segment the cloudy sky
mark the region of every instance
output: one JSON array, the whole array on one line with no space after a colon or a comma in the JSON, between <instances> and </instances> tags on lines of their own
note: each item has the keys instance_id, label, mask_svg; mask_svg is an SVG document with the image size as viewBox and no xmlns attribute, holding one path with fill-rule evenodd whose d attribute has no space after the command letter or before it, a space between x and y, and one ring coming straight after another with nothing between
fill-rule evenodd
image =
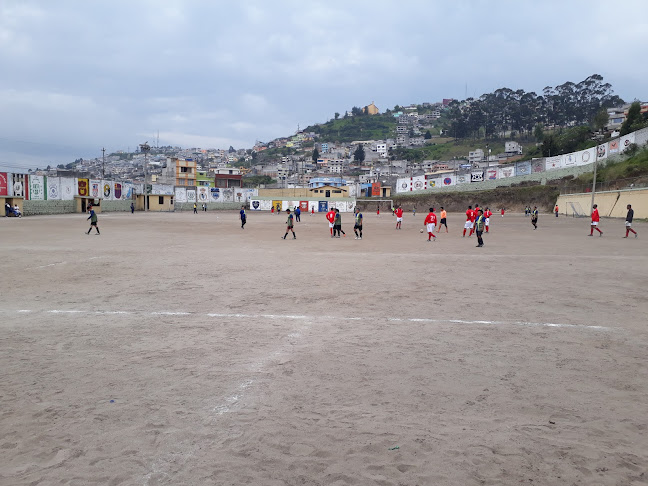
<instances>
[{"instance_id":1,"label":"cloudy sky","mask_svg":"<svg viewBox=\"0 0 648 486\"><path fill-rule=\"evenodd\" d=\"M496 0L304 1L112 0L0 0L0 167L6 170L67 163L79 157L99 157L103 146L109 151L132 148L143 142L155 143L158 131L160 145L212 148L249 148L258 140L265 141L294 133L297 128L332 118L334 113L373 102L382 110L395 105L480 95L503 86L539 92L546 86L581 80L594 73L601 74L624 100L648 99L648 64L644 61L648 37L645 0Z\"/></svg>"}]
</instances>

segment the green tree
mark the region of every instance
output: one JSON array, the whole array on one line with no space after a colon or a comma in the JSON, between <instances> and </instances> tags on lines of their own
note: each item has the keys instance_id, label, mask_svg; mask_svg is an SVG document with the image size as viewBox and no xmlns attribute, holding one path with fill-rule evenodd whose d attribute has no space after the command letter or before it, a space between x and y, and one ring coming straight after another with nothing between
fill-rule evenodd
<instances>
[{"instance_id":1,"label":"green tree","mask_svg":"<svg viewBox=\"0 0 648 486\"><path fill-rule=\"evenodd\" d=\"M424 136L424 139L428 140L432 138L432 136L430 130L427 130Z\"/></svg>"},{"instance_id":2,"label":"green tree","mask_svg":"<svg viewBox=\"0 0 648 486\"><path fill-rule=\"evenodd\" d=\"M620 133L622 136L628 134L634 130L633 125L641 120L641 107L640 102L636 101L631 104L629 109L628 114L620 129Z\"/></svg>"},{"instance_id":3,"label":"green tree","mask_svg":"<svg viewBox=\"0 0 648 486\"><path fill-rule=\"evenodd\" d=\"M316 162L318 159L320 154L317 148L314 148L312 153L312 157L313 162Z\"/></svg>"},{"instance_id":4,"label":"green tree","mask_svg":"<svg viewBox=\"0 0 648 486\"><path fill-rule=\"evenodd\" d=\"M365 153L364 148L362 144L360 144L354 152L354 160L356 161L363 162L365 159Z\"/></svg>"},{"instance_id":5,"label":"green tree","mask_svg":"<svg viewBox=\"0 0 648 486\"><path fill-rule=\"evenodd\" d=\"M535 138L537 142L542 142L544 139L544 135L543 126L540 124L536 124L536 125L534 129L534 138Z\"/></svg>"},{"instance_id":6,"label":"green tree","mask_svg":"<svg viewBox=\"0 0 648 486\"><path fill-rule=\"evenodd\" d=\"M338 120L340 116L341 115L337 112L335 112L334 117L335 120Z\"/></svg>"},{"instance_id":7,"label":"green tree","mask_svg":"<svg viewBox=\"0 0 648 486\"><path fill-rule=\"evenodd\" d=\"M593 121L593 125L597 130L601 130L605 128L609 121L609 115L606 109L600 109L594 117Z\"/></svg>"}]
</instances>

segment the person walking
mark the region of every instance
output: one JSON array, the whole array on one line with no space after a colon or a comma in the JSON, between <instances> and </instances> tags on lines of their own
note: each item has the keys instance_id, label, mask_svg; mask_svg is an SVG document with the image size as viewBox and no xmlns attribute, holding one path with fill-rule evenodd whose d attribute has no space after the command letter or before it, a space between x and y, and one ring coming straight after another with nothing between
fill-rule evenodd
<instances>
[{"instance_id":1,"label":"person walking","mask_svg":"<svg viewBox=\"0 0 648 486\"><path fill-rule=\"evenodd\" d=\"M337 231L337 238L340 238L340 233L346 237L346 233L342 230L341 225L341 215L339 209L335 208L335 215L333 233L335 235Z\"/></svg>"},{"instance_id":2,"label":"person walking","mask_svg":"<svg viewBox=\"0 0 648 486\"><path fill-rule=\"evenodd\" d=\"M394 213L396 217L396 229L399 230L403 228L401 228L403 217L403 210L401 206L397 206L399 207L394 210Z\"/></svg>"},{"instance_id":3,"label":"person walking","mask_svg":"<svg viewBox=\"0 0 648 486\"><path fill-rule=\"evenodd\" d=\"M93 226L96 230L96 234L99 235L100 233L98 226L98 219L97 215L94 210L94 209L91 208L89 217L86 219L91 221L91 224L89 230L85 233L89 235Z\"/></svg>"},{"instance_id":4,"label":"person walking","mask_svg":"<svg viewBox=\"0 0 648 486\"><path fill-rule=\"evenodd\" d=\"M332 239L335 236L334 233L335 211L332 208L326 213L325 217L329 223L330 235Z\"/></svg>"},{"instance_id":5,"label":"person walking","mask_svg":"<svg viewBox=\"0 0 648 486\"><path fill-rule=\"evenodd\" d=\"M638 236L637 232L631 228L632 223L634 214L634 210L632 208L630 204L628 204L627 207L627 214L625 222L626 230L626 234L623 238L628 238L630 232L632 232L635 236L636 239Z\"/></svg>"},{"instance_id":6,"label":"person walking","mask_svg":"<svg viewBox=\"0 0 648 486\"><path fill-rule=\"evenodd\" d=\"M377 208L377 209L376 213L379 218L380 215L380 207L378 203Z\"/></svg>"},{"instance_id":7,"label":"person walking","mask_svg":"<svg viewBox=\"0 0 648 486\"><path fill-rule=\"evenodd\" d=\"M246 223L246 219L245 206L241 206L240 215L241 225L241 229L244 229L244 227Z\"/></svg>"},{"instance_id":8,"label":"person walking","mask_svg":"<svg viewBox=\"0 0 648 486\"><path fill-rule=\"evenodd\" d=\"M479 210L479 213L476 219L475 224L475 231L477 236L478 244L476 247L483 247L484 245L483 239L482 237L485 225L485 219L482 210Z\"/></svg>"},{"instance_id":9,"label":"person walking","mask_svg":"<svg viewBox=\"0 0 648 486\"><path fill-rule=\"evenodd\" d=\"M534 206L533 210L531 213L531 222L534 227L534 230L538 229L537 228L538 215L538 211L537 206Z\"/></svg>"},{"instance_id":10,"label":"person walking","mask_svg":"<svg viewBox=\"0 0 648 486\"><path fill-rule=\"evenodd\" d=\"M424 221L428 235L428 242L432 240L436 241L436 237L434 234L435 228L437 221L437 217L434 211L434 207L429 208L429 212Z\"/></svg>"},{"instance_id":11,"label":"person walking","mask_svg":"<svg viewBox=\"0 0 648 486\"><path fill-rule=\"evenodd\" d=\"M557 217L558 219L559 212L559 208L557 204L556 203L554 210L556 219Z\"/></svg>"},{"instance_id":12,"label":"person walking","mask_svg":"<svg viewBox=\"0 0 648 486\"><path fill-rule=\"evenodd\" d=\"M595 229L599 232L599 236L603 236L603 233L598 227L600 219L599 213L597 208L597 204L594 204L593 207L591 215L591 231L589 235L589 236L593 236L593 233Z\"/></svg>"},{"instance_id":13,"label":"person walking","mask_svg":"<svg viewBox=\"0 0 648 486\"><path fill-rule=\"evenodd\" d=\"M413 209L413 216L417 215L416 214L416 206L414 206Z\"/></svg>"},{"instance_id":14,"label":"person walking","mask_svg":"<svg viewBox=\"0 0 648 486\"><path fill-rule=\"evenodd\" d=\"M135 209L134 203L132 201L130 205L131 214L133 214Z\"/></svg>"},{"instance_id":15,"label":"person walking","mask_svg":"<svg viewBox=\"0 0 648 486\"><path fill-rule=\"evenodd\" d=\"M505 213L505 209L503 206L501 209L501 217L503 218Z\"/></svg>"},{"instance_id":16,"label":"person walking","mask_svg":"<svg viewBox=\"0 0 648 486\"><path fill-rule=\"evenodd\" d=\"M296 239L296 235L294 231L294 222L293 213L292 215L290 209L286 209L287 216L287 220L286 222L287 226L285 235L283 237L284 241L289 232L293 232L293 239Z\"/></svg>"},{"instance_id":17,"label":"person walking","mask_svg":"<svg viewBox=\"0 0 648 486\"><path fill-rule=\"evenodd\" d=\"M299 206L296 206L295 210L294 210L296 222L300 222L300 220L301 210Z\"/></svg>"},{"instance_id":18,"label":"person walking","mask_svg":"<svg viewBox=\"0 0 648 486\"><path fill-rule=\"evenodd\" d=\"M485 209L484 215L485 219L485 232L488 233L489 233L489 228L490 218L492 215L493 214L487 206Z\"/></svg>"},{"instance_id":19,"label":"person walking","mask_svg":"<svg viewBox=\"0 0 648 486\"><path fill-rule=\"evenodd\" d=\"M203 202L202 207L203 212L206 212L207 211L207 207L205 203L204 204Z\"/></svg>"},{"instance_id":20,"label":"person walking","mask_svg":"<svg viewBox=\"0 0 648 486\"><path fill-rule=\"evenodd\" d=\"M464 226L463 235L464 238L466 234L466 230L470 230L469 237L472 235L474 226L474 214L472 208L472 206L468 206L468 208L466 211L466 221Z\"/></svg>"},{"instance_id":21,"label":"person walking","mask_svg":"<svg viewBox=\"0 0 648 486\"><path fill-rule=\"evenodd\" d=\"M354 210L355 215L354 230L355 235L355 239L362 239L363 217L363 216L358 207L357 206Z\"/></svg>"},{"instance_id":22,"label":"person walking","mask_svg":"<svg viewBox=\"0 0 648 486\"><path fill-rule=\"evenodd\" d=\"M439 229L439 233L442 225L446 227L446 233L448 233L447 220L447 213L444 208L445 207L441 207L440 218Z\"/></svg>"},{"instance_id":23,"label":"person walking","mask_svg":"<svg viewBox=\"0 0 648 486\"><path fill-rule=\"evenodd\" d=\"M196 214L197 214L197 205L195 202L193 205L193 213Z\"/></svg>"}]
</instances>

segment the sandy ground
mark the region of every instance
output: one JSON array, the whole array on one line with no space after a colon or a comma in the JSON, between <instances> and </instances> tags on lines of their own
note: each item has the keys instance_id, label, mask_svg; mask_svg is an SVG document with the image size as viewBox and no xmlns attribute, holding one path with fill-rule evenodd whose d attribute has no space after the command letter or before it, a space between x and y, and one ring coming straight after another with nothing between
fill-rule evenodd
<instances>
[{"instance_id":1,"label":"sandy ground","mask_svg":"<svg viewBox=\"0 0 648 486\"><path fill-rule=\"evenodd\" d=\"M366 214L364 240L354 240L350 214L342 215L347 238L331 239L323 215L304 215L296 227L298 240L282 240L284 216L250 213L245 231L238 228L237 213L171 214L99 214L100 236L86 236L85 215L0 219L2 293L0 299L0 485L520 485L648 485L648 404L647 342L648 224L637 223L640 238L623 240L623 221L602 220L603 237L588 238L588 220L542 215L537 232L523 215L495 216L484 248L475 248L475 238L461 238L462 215L450 215L451 232L428 244L419 232L424 215L406 214L402 231L395 231L392 215Z\"/></svg>"}]
</instances>

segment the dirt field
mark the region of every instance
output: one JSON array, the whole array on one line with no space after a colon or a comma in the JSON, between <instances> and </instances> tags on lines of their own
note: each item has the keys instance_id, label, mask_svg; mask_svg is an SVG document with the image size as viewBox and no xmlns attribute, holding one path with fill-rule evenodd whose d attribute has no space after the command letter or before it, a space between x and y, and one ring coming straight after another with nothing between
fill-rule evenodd
<instances>
[{"instance_id":1,"label":"dirt field","mask_svg":"<svg viewBox=\"0 0 648 486\"><path fill-rule=\"evenodd\" d=\"M245 231L238 228L237 213L99 214L100 236L83 234L89 228L84 215L0 219L2 293L0 297L0 485L522 485L648 485L648 411L647 334L648 224L635 224L640 239L624 239L624 221L602 220L603 237L588 238L589 220L541 215L537 232L523 215L495 216L484 248L475 248L475 238L462 238L463 215L449 215L451 232L428 244L419 232L425 214L406 214L402 231L395 231L392 215L366 214L363 241L353 239L351 214L342 215L347 238L331 239L324 215L305 216L296 224L297 240L282 240L285 216L250 213Z\"/></svg>"}]
</instances>

